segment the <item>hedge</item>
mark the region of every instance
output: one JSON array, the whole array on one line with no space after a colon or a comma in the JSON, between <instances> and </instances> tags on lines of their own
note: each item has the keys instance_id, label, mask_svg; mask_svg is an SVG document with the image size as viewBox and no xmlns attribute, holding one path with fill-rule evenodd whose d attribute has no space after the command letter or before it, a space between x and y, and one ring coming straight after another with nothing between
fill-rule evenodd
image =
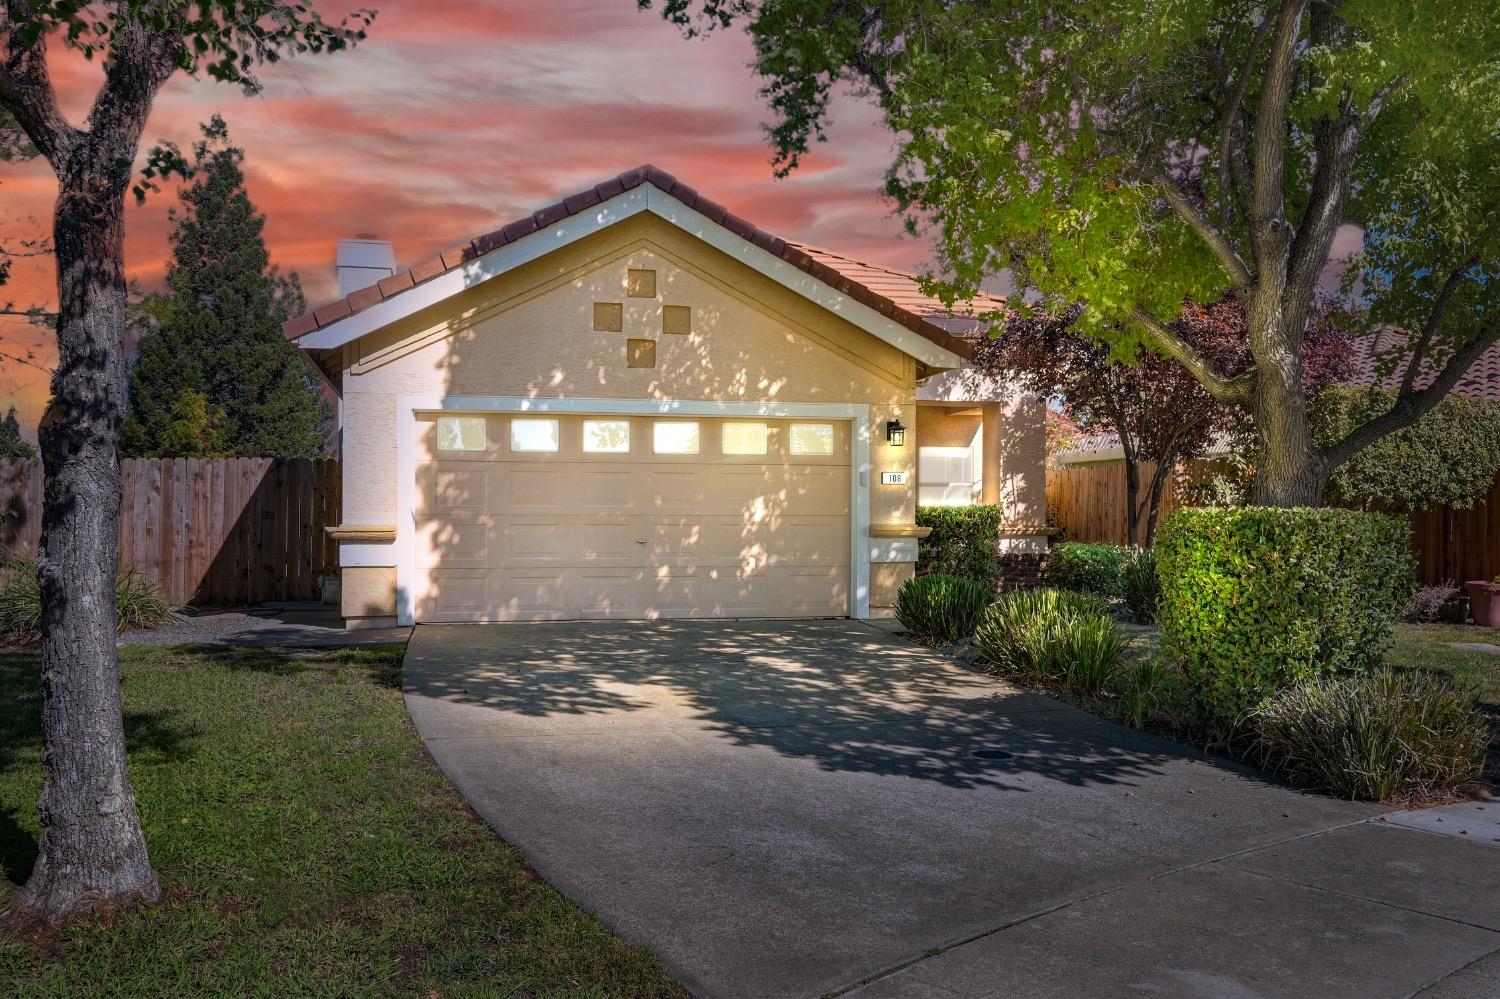
<instances>
[{"instance_id":1,"label":"hedge","mask_svg":"<svg viewBox=\"0 0 1500 999\"><path fill-rule=\"evenodd\" d=\"M1400 611L1414 592L1414 565L1407 521L1379 514L1333 509L1245 508L1227 509L1179 509L1166 519L1155 546L1161 590L1158 612L1163 652L1178 661L1196 704L1207 718L1225 721L1259 705L1283 687L1342 669L1367 669L1378 662Z\"/></svg>"},{"instance_id":2,"label":"hedge","mask_svg":"<svg viewBox=\"0 0 1500 999\"><path fill-rule=\"evenodd\" d=\"M1049 556L1049 571L1052 583L1060 588L1093 593L1108 597L1119 597L1123 595L1122 572L1130 555L1130 550L1114 542L1065 542L1054 547Z\"/></svg>"},{"instance_id":3,"label":"hedge","mask_svg":"<svg viewBox=\"0 0 1500 999\"><path fill-rule=\"evenodd\" d=\"M998 505L969 505L965 506L918 506L916 513L917 526L933 528L928 536L918 541L917 575L940 573L974 580L994 590L999 581L998 551L1001 510Z\"/></svg>"}]
</instances>

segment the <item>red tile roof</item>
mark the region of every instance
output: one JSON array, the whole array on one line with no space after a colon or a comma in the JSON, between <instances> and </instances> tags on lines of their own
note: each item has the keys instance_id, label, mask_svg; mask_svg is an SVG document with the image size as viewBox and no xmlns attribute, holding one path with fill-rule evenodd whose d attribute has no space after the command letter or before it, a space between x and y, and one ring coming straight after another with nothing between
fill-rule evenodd
<instances>
[{"instance_id":1,"label":"red tile roof","mask_svg":"<svg viewBox=\"0 0 1500 999\"><path fill-rule=\"evenodd\" d=\"M378 283L284 323L284 334L294 340L367 308L508 243L512 243L647 182L721 226L908 329L964 358L970 357L973 348L961 334L972 330L977 321L945 308L940 301L921 294L917 277L818 248L784 240L734 215L670 175L648 164L620 175L463 244L458 245ZM973 305L980 312L996 307L1005 300L987 295Z\"/></svg>"},{"instance_id":2,"label":"red tile roof","mask_svg":"<svg viewBox=\"0 0 1500 999\"><path fill-rule=\"evenodd\" d=\"M1408 335L1403 331L1388 327L1375 334L1356 339L1350 385L1376 385L1393 390L1399 388L1409 354L1406 348ZM1481 354L1454 386L1453 392L1500 402L1500 343ZM1442 367L1428 360L1416 381L1416 387L1421 388L1428 384Z\"/></svg>"}]
</instances>

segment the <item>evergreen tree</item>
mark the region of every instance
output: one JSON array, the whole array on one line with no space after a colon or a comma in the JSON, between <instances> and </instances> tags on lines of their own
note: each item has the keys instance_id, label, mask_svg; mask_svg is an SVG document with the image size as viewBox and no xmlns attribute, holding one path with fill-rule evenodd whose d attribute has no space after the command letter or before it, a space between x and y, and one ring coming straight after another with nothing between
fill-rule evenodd
<instances>
[{"instance_id":1,"label":"evergreen tree","mask_svg":"<svg viewBox=\"0 0 1500 999\"><path fill-rule=\"evenodd\" d=\"M0 459L11 458L29 459L35 457L35 450L22 439L15 407L11 405L4 420L0 420Z\"/></svg>"},{"instance_id":2,"label":"evergreen tree","mask_svg":"<svg viewBox=\"0 0 1500 999\"><path fill-rule=\"evenodd\" d=\"M129 380L129 408L121 445L126 454L141 456L237 456L287 458L316 457L324 452L331 417L312 364L282 335L281 324L305 306L296 275L282 277L271 268L263 237L264 220L246 193L242 150L230 145L226 123L214 115L195 146L190 185L180 192L183 209L175 218L166 293L138 302L133 319L144 330Z\"/></svg>"}]
</instances>

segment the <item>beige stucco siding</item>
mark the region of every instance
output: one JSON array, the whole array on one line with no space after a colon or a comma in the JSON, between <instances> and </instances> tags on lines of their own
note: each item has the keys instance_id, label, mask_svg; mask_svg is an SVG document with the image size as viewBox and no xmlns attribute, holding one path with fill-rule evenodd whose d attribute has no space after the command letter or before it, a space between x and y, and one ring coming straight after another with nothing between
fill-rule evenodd
<instances>
[{"instance_id":1,"label":"beige stucco siding","mask_svg":"<svg viewBox=\"0 0 1500 999\"><path fill-rule=\"evenodd\" d=\"M914 423L915 363L910 357L677 229L649 216L638 216L573 244L351 345L343 374L345 438L344 520L351 523L390 522L396 512L395 425L397 396L516 396L871 404L873 483L882 471L906 471L915 479L916 447L892 448L884 444L883 427L889 418ZM915 485L871 487L871 518L874 523L910 523L914 514ZM623 303L623 331L593 330L595 302ZM655 368L626 366L626 340L656 340ZM656 271L655 298L627 297L627 276L630 269ZM668 304L691 309L691 333L662 333L663 311Z\"/></svg>"},{"instance_id":2,"label":"beige stucco siding","mask_svg":"<svg viewBox=\"0 0 1500 999\"><path fill-rule=\"evenodd\" d=\"M916 438L919 447L970 447L980 430L982 420L979 415L955 415L955 411L950 408L919 405Z\"/></svg>"}]
</instances>

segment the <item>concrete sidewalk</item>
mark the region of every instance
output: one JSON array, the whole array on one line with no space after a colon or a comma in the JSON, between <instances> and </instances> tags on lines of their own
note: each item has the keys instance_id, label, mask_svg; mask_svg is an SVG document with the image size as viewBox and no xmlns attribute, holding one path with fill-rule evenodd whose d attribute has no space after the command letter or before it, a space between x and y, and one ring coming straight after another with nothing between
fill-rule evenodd
<instances>
[{"instance_id":1,"label":"concrete sidewalk","mask_svg":"<svg viewBox=\"0 0 1500 999\"><path fill-rule=\"evenodd\" d=\"M730 997L1209 996L1494 997L1500 938L1500 850L1369 820L1384 810L1295 792L1254 773L956 667L939 655L854 621L609 623L417 627L406 656L407 706L435 758L481 814L551 882L628 938L653 950L697 995ZM986 746L1015 754L1009 761L983 762L971 753Z\"/></svg>"}]
</instances>

